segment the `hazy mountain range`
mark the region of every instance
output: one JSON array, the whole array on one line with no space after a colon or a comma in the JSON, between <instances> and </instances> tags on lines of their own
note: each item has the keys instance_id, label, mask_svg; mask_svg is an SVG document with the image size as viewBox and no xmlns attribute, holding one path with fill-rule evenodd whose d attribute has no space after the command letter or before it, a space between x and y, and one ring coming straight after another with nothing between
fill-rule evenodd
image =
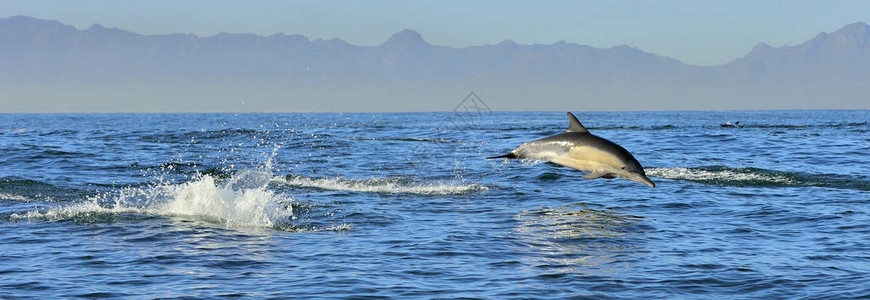
<instances>
[{"instance_id":1,"label":"hazy mountain range","mask_svg":"<svg viewBox=\"0 0 870 300\"><path fill-rule=\"evenodd\" d=\"M52 21L20 16L0 19L0 107L0 112L157 111L449 111L473 90L494 110L641 110L870 108L870 25L856 22L832 33L822 33L799 45L777 48L760 43L745 56L720 66L694 66L627 46L604 49L564 42L545 45L522 45L507 40L497 44L459 48L430 45L414 30L400 31L378 46L355 46L338 39L313 40L301 35L221 34L205 37L187 34L145 35L94 25L84 30Z\"/></svg>"}]
</instances>

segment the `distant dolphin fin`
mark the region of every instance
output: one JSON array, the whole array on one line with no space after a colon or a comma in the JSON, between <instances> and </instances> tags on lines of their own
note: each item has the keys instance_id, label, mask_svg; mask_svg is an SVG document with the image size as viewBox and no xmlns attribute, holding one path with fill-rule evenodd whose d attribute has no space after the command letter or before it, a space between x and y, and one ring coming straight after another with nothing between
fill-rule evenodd
<instances>
[{"instance_id":1,"label":"distant dolphin fin","mask_svg":"<svg viewBox=\"0 0 870 300\"><path fill-rule=\"evenodd\" d=\"M487 157L486 159L496 159L501 158L512 159L517 158L519 157L512 152L504 155L491 157Z\"/></svg>"},{"instance_id":2,"label":"distant dolphin fin","mask_svg":"<svg viewBox=\"0 0 870 300\"><path fill-rule=\"evenodd\" d=\"M589 179L604 178L610 179L615 178L611 174L604 172L592 172L581 176L581 177L585 179Z\"/></svg>"},{"instance_id":3,"label":"distant dolphin fin","mask_svg":"<svg viewBox=\"0 0 870 300\"><path fill-rule=\"evenodd\" d=\"M571 112L567 112L568 117L569 121L569 127L567 131L568 132L572 132L589 133L589 132L579 121Z\"/></svg>"}]
</instances>

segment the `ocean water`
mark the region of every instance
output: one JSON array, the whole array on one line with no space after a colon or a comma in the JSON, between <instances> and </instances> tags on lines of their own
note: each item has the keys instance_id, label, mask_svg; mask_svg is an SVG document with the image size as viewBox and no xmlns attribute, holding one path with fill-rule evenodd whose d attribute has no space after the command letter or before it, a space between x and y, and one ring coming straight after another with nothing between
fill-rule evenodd
<instances>
[{"instance_id":1,"label":"ocean water","mask_svg":"<svg viewBox=\"0 0 870 300\"><path fill-rule=\"evenodd\" d=\"M117 297L143 298L208 297L291 298L334 297L435 298L811 298L870 297L870 123L869 111L581 112L574 113L595 134L620 144L636 156L657 188L621 179L582 180L582 172L548 163L483 159L502 154L527 141L563 132L568 123L564 112L488 112L317 114L0 114L0 298ZM728 120L741 120L742 128L719 127Z\"/></svg>"}]
</instances>

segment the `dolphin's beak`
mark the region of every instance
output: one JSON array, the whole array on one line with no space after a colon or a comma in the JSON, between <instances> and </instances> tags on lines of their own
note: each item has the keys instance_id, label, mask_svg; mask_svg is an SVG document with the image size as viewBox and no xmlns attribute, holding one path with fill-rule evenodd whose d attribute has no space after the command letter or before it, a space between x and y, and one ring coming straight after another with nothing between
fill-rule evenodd
<instances>
[{"instance_id":1,"label":"dolphin's beak","mask_svg":"<svg viewBox=\"0 0 870 300\"><path fill-rule=\"evenodd\" d=\"M632 174L631 178L627 178L627 179L638 182L643 183L649 186L654 188L655 187L655 183L651 181L648 177L643 174L637 173L632 173Z\"/></svg>"},{"instance_id":2,"label":"dolphin's beak","mask_svg":"<svg viewBox=\"0 0 870 300\"><path fill-rule=\"evenodd\" d=\"M655 187L655 183L653 182L645 176L643 176L644 181L640 181L643 183L644 183L653 188Z\"/></svg>"}]
</instances>

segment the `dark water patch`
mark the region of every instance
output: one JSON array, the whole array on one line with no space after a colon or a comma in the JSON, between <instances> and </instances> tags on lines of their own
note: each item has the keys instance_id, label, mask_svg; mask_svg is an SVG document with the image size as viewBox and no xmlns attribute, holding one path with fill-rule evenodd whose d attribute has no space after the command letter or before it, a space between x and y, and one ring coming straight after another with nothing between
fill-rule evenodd
<instances>
[{"instance_id":1,"label":"dark water patch","mask_svg":"<svg viewBox=\"0 0 870 300\"><path fill-rule=\"evenodd\" d=\"M135 294L122 293L118 292L86 292L88 293L76 294L69 294L65 296L78 298L93 299L119 298L134 296Z\"/></svg>"},{"instance_id":2,"label":"dark water patch","mask_svg":"<svg viewBox=\"0 0 870 300\"><path fill-rule=\"evenodd\" d=\"M437 138L430 138L408 137L386 137L380 138L374 137L370 138L356 137L349 137L348 139L352 140L367 141L390 141L413 142L420 142L443 143L464 143L460 140L456 140Z\"/></svg>"},{"instance_id":3,"label":"dark water patch","mask_svg":"<svg viewBox=\"0 0 870 300\"><path fill-rule=\"evenodd\" d=\"M10 293L5 295L13 298L24 297L25 294L29 294L33 292L40 292L53 289L52 285L35 280L31 281L6 283L0 284L1 289ZM17 297L15 293L21 293Z\"/></svg>"},{"instance_id":4,"label":"dark water patch","mask_svg":"<svg viewBox=\"0 0 870 300\"><path fill-rule=\"evenodd\" d=\"M218 179L228 179L237 171L229 167L217 167L209 163L191 162L173 162L175 161L156 164L145 164L135 163L123 166L117 166L109 170L130 171L138 171L140 174L156 178L181 180L199 177L203 175L208 175Z\"/></svg>"},{"instance_id":5,"label":"dark water patch","mask_svg":"<svg viewBox=\"0 0 870 300\"><path fill-rule=\"evenodd\" d=\"M497 127L499 132L539 132L544 131L549 132L553 132L552 125L548 125L532 126L514 126L506 125Z\"/></svg>"},{"instance_id":6,"label":"dark water patch","mask_svg":"<svg viewBox=\"0 0 870 300\"><path fill-rule=\"evenodd\" d=\"M691 209L695 207L690 203L676 202L670 202L661 205L662 208L671 209L683 210L684 209Z\"/></svg>"},{"instance_id":7,"label":"dark water patch","mask_svg":"<svg viewBox=\"0 0 870 300\"><path fill-rule=\"evenodd\" d=\"M222 129L220 130L203 130L187 132L180 134L185 138L189 138L197 140L202 140L223 139L229 137L239 137L258 136L272 133L271 130L238 129Z\"/></svg>"},{"instance_id":8,"label":"dark water patch","mask_svg":"<svg viewBox=\"0 0 870 300\"><path fill-rule=\"evenodd\" d=\"M681 265L681 267L690 269L707 270L721 270L727 268L727 266L719 264L687 264L685 265Z\"/></svg>"},{"instance_id":9,"label":"dark water patch","mask_svg":"<svg viewBox=\"0 0 870 300\"><path fill-rule=\"evenodd\" d=\"M627 125L621 125L599 126L587 126L586 128L590 130L626 130L647 131L668 130L685 128L687 127L675 125L666 124L664 125L651 125L647 126Z\"/></svg>"},{"instance_id":10,"label":"dark water patch","mask_svg":"<svg viewBox=\"0 0 870 300\"><path fill-rule=\"evenodd\" d=\"M252 137L268 133L272 131L263 131L251 129L220 129L218 130L199 130L179 132L174 131L152 132L138 136L141 141L153 143L195 143L198 141L220 140L230 138L236 139Z\"/></svg>"},{"instance_id":11,"label":"dark water patch","mask_svg":"<svg viewBox=\"0 0 870 300\"><path fill-rule=\"evenodd\" d=\"M817 125L804 125L782 124L755 124L751 125L742 125L738 128L749 128L770 129L804 129L818 127ZM729 128L736 128L734 127L726 127Z\"/></svg>"},{"instance_id":12,"label":"dark water patch","mask_svg":"<svg viewBox=\"0 0 870 300\"><path fill-rule=\"evenodd\" d=\"M22 268L13 268L9 269L0 269L0 276L16 274L23 273L29 273L38 272L35 270L30 270Z\"/></svg>"},{"instance_id":13,"label":"dark water patch","mask_svg":"<svg viewBox=\"0 0 870 300\"><path fill-rule=\"evenodd\" d=\"M561 174L552 172L544 172L537 176L537 179L544 181L552 181L557 180L563 177Z\"/></svg>"},{"instance_id":14,"label":"dark water patch","mask_svg":"<svg viewBox=\"0 0 870 300\"><path fill-rule=\"evenodd\" d=\"M824 128L833 129L855 128L870 127L870 122L866 121L861 122L854 122L834 123L812 124L740 124L740 127L722 127L725 128L747 128L770 129L809 129L813 128L826 129Z\"/></svg>"},{"instance_id":15,"label":"dark water patch","mask_svg":"<svg viewBox=\"0 0 870 300\"><path fill-rule=\"evenodd\" d=\"M642 130L646 128L644 126L628 125L612 125L610 126L587 126L585 127L589 130L618 130L622 129L635 130Z\"/></svg>"},{"instance_id":16,"label":"dark water patch","mask_svg":"<svg viewBox=\"0 0 870 300\"><path fill-rule=\"evenodd\" d=\"M182 255L170 254L160 254L158 255L150 256L146 256L135 259L132 263L136 265L152 265L150 264L159 265L176 265L183 262L187 260L188 258ZM164 275L152 275L155 276L166 276ZM143 276L147 278L151 276Z\"/></svg>"},{"instance_id":17,"label":"dark water patch","mask_svg":"<svg viewBox=\"0 0 870 300\"><path fill-rule=\"evenodd\" d=\"M80 132L76 130L51 130L53 131L42 132L37 135L44 137L59 136L74 136L76 135Z\"/></svg>"},{"instance_id":18,"label":"dark water patch","mask_svg":"<svg viewBox=\"0 0 870 300\"><path fill-rule=\"evenodd\" d=\"M53 159L59 159L82 158L87 158L96 157L96 155L91 153L78 152L58 150L52 149L45 149L31 155L29 158L34 160Z\"/></svg>"},{"instance_id":19,"label":"dark water patch","mask_svg":"<svg viewBox=\"0 0 870 300\"><path fill-rule=\"evenodd\" d=\"M209 262L204 265L206 267L227 270L241 269L256 268L261 268L265 267L270 263L256 260L244 259L222 259Z\"/></svg>"},{"instance_id":20,"label":"dark water patch","mask_svg":"<svg viewBox=\"0 0 870 300\"><path fill-rule=\"evenodd\" d=\"M660 125L658 126L653 126L648 129L653 130L668 130L673 129L680 128L680 127L673 125Z\"/></svg>"},{"instance_id":21,"label":"dark water patch","mask_svg":"<svg viewBox=\"0 0 870 300\"><path fill-rule=\"evenodd\" d=\"M57 185L35 180L12 177L0 178L0 199L12 201L27 202L43 201L48 202L65 202L83 198L96 194L95 192L71 187Z\"/></svg>"}]
</instances>

